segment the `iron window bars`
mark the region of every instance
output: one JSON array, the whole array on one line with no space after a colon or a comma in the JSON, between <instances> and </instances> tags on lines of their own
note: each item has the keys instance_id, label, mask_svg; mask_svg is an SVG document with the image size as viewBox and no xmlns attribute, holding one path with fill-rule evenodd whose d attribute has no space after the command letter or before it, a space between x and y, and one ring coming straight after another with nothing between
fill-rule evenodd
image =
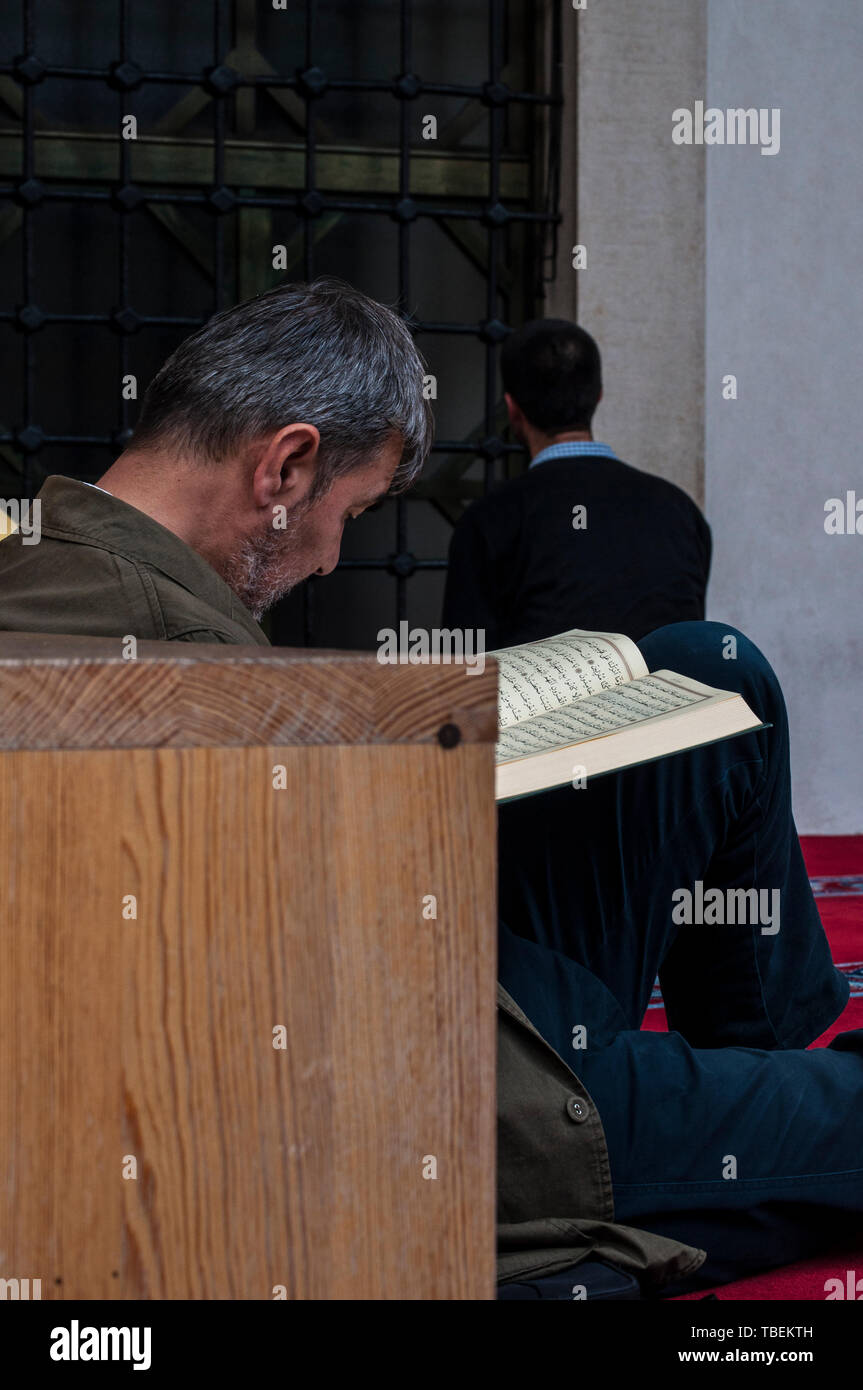
<instances>
[{"instance_id":1,"label":"iron window bars","mask_svg":"<svg viewBox=\"0 0 863 1390\"><path fill-rule=\"evenodd\" d=\"M40 450L73 445L119 452L130 435L130 402L121 396L112 433L53 433L42 430L34 410L38 331L51 324L102 324L115 335L119 378L127 377L130 336L152 327L190 331L207 317L149 314L130 303L129 276L133 216L143 204L165 219L175 210L200 206L212 213L212 313L226 305L225 222L245 209L290 210L302 220L302 278L315 277L315 243L321 222L347 212L394 219L398 237L398 307L415 335L460 334L479 339L485 350L482 421L469 439L436 439L432 453L446 456L443 466L395 505L395 548L387 555L341 559L340 569L384 570L395 579L396 623L407 617L407 579L422 569L446 569L445 558L418 559L409 549L407 510L411 495L425 498L452 522L466 493L461 475L480 457L486 490L493 482L500 462L521 451L502 437L497 387L497 351L510 328L501 316L499 275L503 238L519 225L524 233L522 309L538 304L549 263L554 264L559 192L561 1L526 0L530 24L547 25L547 92L517 90L505 82L504 47L508 19L506 0L487 0L486 73L474 84L427 81L413 71L412 30L416 0L399 0L400 73L392 79L344 79L323 70L316 58L317 0L301 0L305 14L305 62L289 76L274 72L254 47L254 0L212 0L212 63L199 72L143 71L130 50L130 0L117 0L117 58L108 68L53 65L40 59L35 29L36 0L22 0L23 52L0 65L0 99L20 120L20 132L0 131L0 236L21 229L20 301L0 313L0 320L21 333L22 403L18 425L0 424L0 454L16 476L19 496L31 496L32 459ZM167 185L169 152L120 138L115 152L82 136L71 160L61 135L38 135L37 99L41 86L55 78L107 85L116 95L118 131L137 90L158 83L195 93L212 107L211 159L202 185L200 170L185 170L186 186ZM117 255L116 306L108 312L62 313L40 305L31 216L37 207L61 203L108 205L116 217ZM328 92L388 93L398 106L397 185L378 197L332 189L321 174L328 152L318 133ZM487 110L489 127L485 193L448 197L445 164L434 191L417 193L412 184L411 105L421 96L462 98L462 112ZM421 219L431 219L459 241L477 265L477 234L484 236L485 317L480 321L443 322L415 316L410 309L416 288L411 259L411 232ZM274 191L266 166L266 143L239 178L230 178L229 102L264 87L290 112L304 111L300 178L290 191ZM528 109L535 121L535 148L543 153L532 161L529 186L508 197L503 190L505 121L513 108ZM314 584L304 585L304 634L307 645L315 643ZM135 165L143 147L149 164ZM272 638L280 636L277 609Z\"/></svg>"}]
</instances>

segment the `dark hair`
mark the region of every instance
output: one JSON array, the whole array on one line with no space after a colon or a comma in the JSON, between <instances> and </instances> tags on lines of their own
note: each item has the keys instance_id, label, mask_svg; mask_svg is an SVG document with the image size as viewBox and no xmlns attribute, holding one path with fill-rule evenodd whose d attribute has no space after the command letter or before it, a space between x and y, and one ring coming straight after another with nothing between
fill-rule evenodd
<instances>
[{"instance_id":1,"label":"dark hair","mask_svg":"<svg viewBox=\"0 0 863 1390\"><path fill-rule=\"evenodd\" d=\"M313 489L316 498L326 491L335 478L367 463L396 431L401 435L404 449L390 491L403 491L420 471L431 447L433 424L431 407L423 392L423 363L408 329L398 314L340 280L323 276L311 283L286 283L216 315L183 342L165 362L146 391L130 446L145 449L162 442L217 463L244 444L273 433L290 422L314 423L321 435L320 460Z\"/></svg>"},{"instance_id":2,"label":"dark hair","mask_svg":"<svg viewBox=\"0 0 863 1390\"><path fill-rule=\"evenodd\" d=\"M506 392L512 396L532 426L546 434L589 429L602 389L600 352L593 338L576 324L560 319L531 320L505 340L501 352L501 373Z\"/></svg>"}]
</instances>

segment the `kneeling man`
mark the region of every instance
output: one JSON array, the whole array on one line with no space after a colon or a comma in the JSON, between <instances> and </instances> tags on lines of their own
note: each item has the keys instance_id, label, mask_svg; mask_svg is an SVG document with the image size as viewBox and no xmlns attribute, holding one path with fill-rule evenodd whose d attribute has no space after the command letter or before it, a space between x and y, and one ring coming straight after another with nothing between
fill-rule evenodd
<instances>
[{"instance_id":1,"label":"kneeling man","mask_svg":"<svg viewBox=\"0 0 863 1390\"><path fill-rule=\"evenodd\" d=\"M827 1049L805 1050L843 1010L849 987L835 969L811 894L791 814L788 733L781 691L765 658L739 633L737 661L722 659L726 625L685 621L653 631L639 644L650 669L671 668L709 684L736 688L770 728L609 776L576 793L565 787L500 808L499 1162L499 1267L502 1280L565 1269L589 1254L637 1274L646 1293L725 1281L834 1244L863 1214L863 1032L842 1034ZM267 643L258 621L269 606L305 578L334 569L345 524L379 498L410 485L431 445L430 409L422 394L423 367L407 329L395 314L339 281L288 284L216 316L178 348L149 386L131 444L94 486L54 475L41 490L41 542L32 546L16 533L0 541L0 629L176 641ZM779 892L781 930L764 934L752 923L714 928L681 926L674 905L695 886ZM639 1031L658 972L672 1032Z\"/></svg>"}]
</instances>

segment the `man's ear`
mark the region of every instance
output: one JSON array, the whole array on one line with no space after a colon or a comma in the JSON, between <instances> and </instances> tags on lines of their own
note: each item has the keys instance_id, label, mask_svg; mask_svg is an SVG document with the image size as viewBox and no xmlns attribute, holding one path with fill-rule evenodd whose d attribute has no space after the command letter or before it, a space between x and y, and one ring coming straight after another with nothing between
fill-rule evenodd
<instances>
[{"instance_id":1,"label":"man's ear","mask_svg":"<svg viewBox=\"0 0 863 1390\"><path fill-rule=\"evenodd\" d=\"M306 423L294 423L285 426L270 437L258 451L252 477L253 494L255 505L267 509L278 503L290 508L303 500L311 489L319 459L320 435L316 426Z\"/></svg>"},{"instance_id":2,"label":"man's ear","mask_svg":"<svg viewBox=\"0 0 863 1390\"><path fill-rule=\"evenodd\" d=\"M506 404L510 423L514 429L523 424L524 419L522 411L512 396L508 393L504 393L504 400Z\"/></svg>"}]
</instances>

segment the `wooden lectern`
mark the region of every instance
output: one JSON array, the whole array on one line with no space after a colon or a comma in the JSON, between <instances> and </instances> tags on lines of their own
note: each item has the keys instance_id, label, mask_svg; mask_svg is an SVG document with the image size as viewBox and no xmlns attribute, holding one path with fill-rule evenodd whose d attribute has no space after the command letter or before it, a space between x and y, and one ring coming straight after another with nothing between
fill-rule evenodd
<instances>
[{"instance_id":1,"label":"wooden lectern","mask_svg":"<svg viewBox=\"0 0 863 1390\"><path fill-rule=\"evenodd\" d=\"M381 665L373 655L139 642L136 659L125 659L121 640L0 634L0 1165L0 1279L41 1280L42 1299L486 1299L494 1297L496 875L493 746L496 734L496 671L470 672L463 666Z\"/></svg>"}]
</instances>

